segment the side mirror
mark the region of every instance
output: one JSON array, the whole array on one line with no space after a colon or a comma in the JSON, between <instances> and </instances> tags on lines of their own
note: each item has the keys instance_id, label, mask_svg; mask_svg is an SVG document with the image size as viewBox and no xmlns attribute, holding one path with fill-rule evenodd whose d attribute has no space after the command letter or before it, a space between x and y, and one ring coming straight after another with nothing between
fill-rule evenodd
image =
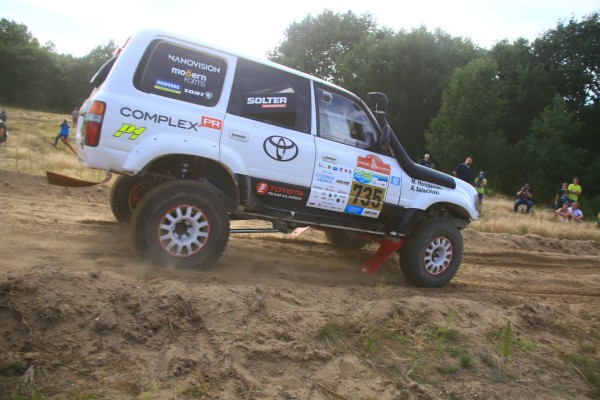
<instances>
[{"instance_id":1,"label":"side mirror","mask_svg":"<svg viewBox=\"0 0 600 400\"><path fill-rule=\"evenodd\" d=\"M382 93L378 92L369 92L368 95L369 100L373 101L376 105L376 109L375 112L378 113L386 113L388 105L388 100L386 95Z\"/></svg>"},{"instance_id":2,"label":"side mirror","mask_svg":"<svg viewBox=\"0 0 600 400\"><path fill-rule=\"evenodd\" d=\"M331 105L333 100L333 96L331 93L324 91L323 90L320 100L321 102L327 105Z\"/></svg>"}]
</instances>

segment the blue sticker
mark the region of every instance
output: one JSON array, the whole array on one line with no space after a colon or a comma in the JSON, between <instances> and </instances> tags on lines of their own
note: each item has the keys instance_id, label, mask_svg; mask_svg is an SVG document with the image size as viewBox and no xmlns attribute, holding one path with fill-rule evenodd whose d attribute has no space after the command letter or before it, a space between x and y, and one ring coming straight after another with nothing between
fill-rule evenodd
<instances>
[{"instance_id":1,"label":"blue sticker","mask_svg":"<svg viewBox=\"0 0 600 400\"><path fill-rule=\"evenodd\" d=\"M362 215L363 209L362 207L353 206L351 205L347 205L345 209L346 214L347 213L359 215Z\"/></svg>"},{"instance_id":2,"label":"blue sticker","mask_svg":"<svg viewBox=\"0 0 600 400\"><path fill-rule=\"evenodd\" d=\"M366 184L372 181L372 178L370 174L362 171L355 171L354 176L354 178L357 182Z\"/></svg>"},{"instance_id":3,"label":"blue sticker","mask_svg":"<svg viewBox=\"0 0 600 400\"><path fill-rule=\"evenodd\" d=\"M176 83L161 79L156 79L155 82L154 88L156 89L165 91L178 94L181 94L181 85Z\"/></svg>"},{"instance_id":4,"label":"blue sticker","mask_svg":"<svg viewBox=\"0 0 600 400\"><path fill-rule=\"evenodd\" d=\"M393 185L400 186L401 182L400 178L395 176L392 176L391 179L391 184Z\"/></svg>"}]
</instances>

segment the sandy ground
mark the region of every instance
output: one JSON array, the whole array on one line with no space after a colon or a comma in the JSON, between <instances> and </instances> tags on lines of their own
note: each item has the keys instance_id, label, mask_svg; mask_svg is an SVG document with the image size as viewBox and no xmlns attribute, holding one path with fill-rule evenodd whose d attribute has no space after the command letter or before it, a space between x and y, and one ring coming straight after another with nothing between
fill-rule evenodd
<instances>
[{"instance_id":1,"label":"sandy ground","mask_svg":"<svg viewBox=\"0 0 600 400\"><path fill-rule=\"evenodd\" d=\"M207 269L195 271L161 269L142 264L130 249L128 227L115 222L108 205L109 186L70 189L47 185L44 178L0 170L0 199L2 204L0 270L0 399L17 398L18 394L47 398L112 399L501 399L600 399L600 243L547 239L539 237L484 234L465 229L465 262L452 282L444 289L418 289L408 285L397 268L395 255L372 277L360 272L360 265L377 248L372 245L356 251L341 251L327 243L321 232L310 229L294 239L281 234L232 235L222 260Z\"/></svg>"}]
</instances>

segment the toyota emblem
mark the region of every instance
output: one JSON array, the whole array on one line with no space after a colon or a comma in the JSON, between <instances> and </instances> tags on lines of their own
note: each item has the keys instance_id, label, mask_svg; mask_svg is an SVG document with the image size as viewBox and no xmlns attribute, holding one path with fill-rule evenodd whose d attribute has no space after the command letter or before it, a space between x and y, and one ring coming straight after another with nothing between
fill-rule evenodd
<instances>
[{"instance_id":1,"label":"toyota emblem","mask_svg":"<svg viewBox=\"0 0 600 400\"><path fill-rule=\"evenodd\" d=\"M296 158L299 152L298 147L293 141L288 138L280 136L271 136L264 140L263 146L265 153L271 158L277 161L281 161L283 162L290 161Z\"/></svg>"}]
</instances>

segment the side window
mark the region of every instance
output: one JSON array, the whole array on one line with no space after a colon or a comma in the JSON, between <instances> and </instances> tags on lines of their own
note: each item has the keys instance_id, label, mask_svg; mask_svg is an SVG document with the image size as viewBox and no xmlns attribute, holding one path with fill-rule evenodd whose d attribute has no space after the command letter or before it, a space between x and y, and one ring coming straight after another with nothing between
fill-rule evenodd
<instances>
[{"instance_id":1,"label":"side window","mask_svg":"<svg viewBox=\"0 0 600 400\"><path fill-rule=\"evenodd\" d=\"M337 93L323 88L318 87L316 91L317 100L316 101L318 112L318 136L330 140L365 149L371 148L376 142L377 129L361 106L353 100Z\"/></svg>"},{"instance_id":2,"label":"side window","mask_svg":"<svg viewBox=\"0 0 600 400\"><path fill-rule=\"evenodd\" d=\"M234 80L227 113L279 126L305 133L309 133L310 121L310 84L308 80L281 70L244 59L239 59Z\"/></svg>"},{"instance_id":3,"label":"side window","mask_svg":"<svg viewBox=\"0 0 600 400\"><path fill-rule=\"evenodd\" d=\"M157 40L152 43L147 50L139 65L134 78L134 86L141 91L200 105L212 107L218 103L222 90L227 67L225 60L209 54Z\"/></svg>"}]
</instances>

